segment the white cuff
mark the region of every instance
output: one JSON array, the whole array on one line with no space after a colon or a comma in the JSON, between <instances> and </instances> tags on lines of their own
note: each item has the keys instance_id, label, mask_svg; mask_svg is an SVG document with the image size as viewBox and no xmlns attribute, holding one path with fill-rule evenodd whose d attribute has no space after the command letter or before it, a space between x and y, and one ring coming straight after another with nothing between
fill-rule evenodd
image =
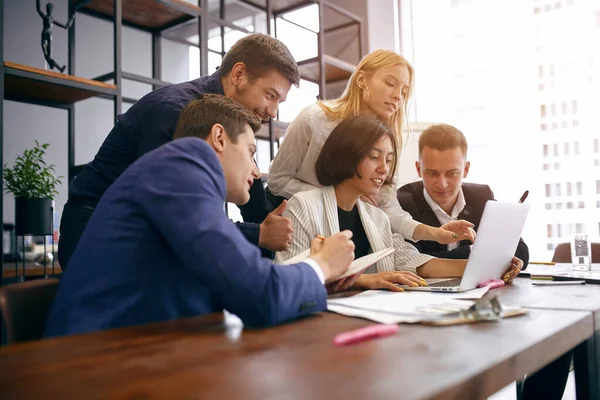
<instances>
[{"instance_id":1,"label":"white cuff","mask_svg":"<svg viewBox=\"0 0 600 400\"><path fill-rule=\"evenodd\" d=\"M302 261L302 263L308 264L314 271L322 284L324 284L325 280L323 272L321 268L317 262L313 259L307 258Z\"/></svg>"}]
</instances>

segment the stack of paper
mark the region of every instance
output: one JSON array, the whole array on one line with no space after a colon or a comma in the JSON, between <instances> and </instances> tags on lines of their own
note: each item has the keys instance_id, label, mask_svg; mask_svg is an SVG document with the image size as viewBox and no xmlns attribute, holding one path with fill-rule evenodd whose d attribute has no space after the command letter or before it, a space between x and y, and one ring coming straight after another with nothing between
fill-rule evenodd
<instances>
[{"instance_id":1,"label":"stack of paper","mask_svg":"<svg viewBox=\"0 0 600 400\"><path fill-rule=\"evenodd\" d=\"M473 305L474 301L464 300L465 293L436 295L432 293L415 292L367 291L352 297L328 299L328 310L334 312L348 316L359 317L382 323L415 323L427 320L435 319L442 315L454 313L467 309Z\"/></svg>"}]
</instances>

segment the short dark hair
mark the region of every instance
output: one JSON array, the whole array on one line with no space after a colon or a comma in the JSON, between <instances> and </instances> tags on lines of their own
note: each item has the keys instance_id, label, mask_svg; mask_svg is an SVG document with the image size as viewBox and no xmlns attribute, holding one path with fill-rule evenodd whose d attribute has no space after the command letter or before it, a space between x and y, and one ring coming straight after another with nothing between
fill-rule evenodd
<instances>
[{"instance_id":1,"label":"short dark hair","mask_svg":"<svg viewBox=\"0 0 600 400\"><path fill-rule=\"evenodd\" d=\"M398 155L398 146L395 138L390 128L381 121L372 117L356 116L342 120L333 130L326 141L316 161L315 170L319 183L324 186L330 186L339 184L345 180L356 176L360 177L358 170L359 165L382 136L387 136L391 139L394 155L392 166L384 183L389 186L393 181L393 176L395 172Z\"/></svg>"},{"instance_id":2,"label":"short dark hair","mask_svg":"<svg viewBox=\"0 0 600 400\"><path fill-rule=\"evenodd\" d=\"M436 124L428 127L422 132L419 138L419 157L421 157L424 148L428 147L439 151L443 151L460 147L464 157L467 155L468 145L465 137L463 133L455 127L448 124Z\"/></svg>"},{"instance_id":3,"label":"short dark hair","mask_svg":"<svg viewBox=\"0 0 600 400\"><path fill-rule=\"evenodd\" d=\"M219 73L221 77L225 76L230 73L236 63L241 62L245 65L250 78L262 77L272 70L276 70L289 80L290 83L298 87L300 80L300 73L297 64L288 48L279 40L268 35L262 34L250 34L240 39L228 50L223 59L219 68Z\"/></svg>"},{"instance_id":4,"label":"short dark hair","mask_svg":"<svg viewBox=\"0 0 600 400\"><path fill-rule=\"evenodd\" d=\"M198 137L203 139L207 138L212 128L216 124L221 124L233 143L237 143L237 138L242 132L247 123L255 134L261 126L259 121L253 113L240 104L231 99L221 95L215 94L204 94L197 99L190 102L182 111L179 117L173 138L178 139L184 137Z\"/></svg>"}]
</instances>

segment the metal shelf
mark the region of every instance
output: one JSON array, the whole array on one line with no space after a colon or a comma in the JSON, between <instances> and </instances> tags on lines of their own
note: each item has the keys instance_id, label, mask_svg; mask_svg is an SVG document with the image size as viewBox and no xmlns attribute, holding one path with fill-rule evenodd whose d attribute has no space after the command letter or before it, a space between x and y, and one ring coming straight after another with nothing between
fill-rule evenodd
<instances>
[{"instance_id":1,"label":"metal shelf","mask_svg":"<svg viewBox=\"0 0 600 400\"><path fill-rule=\"evenodd\" d=\"M323 57L325 72L325 82L330 83L347 80L350 77L356 66L352 64L325 54L321 57ZM320 70L318 57L307 59L308 60L299 61L298 64L300 70L301 78L316 83L320 83Z\"/></svg>"},{"instance_id":2,"label":"metal shelf","mask_svg":"<svg viewBox=\"0 0 600 400\"><path fill-rule=\"evenodd\" d=\"M117 86L111 84L41 69L5 61L3 65L4 73L5 97L34 102L52 102L62 104L71 104L92 97L103 95L116 95Z\"/></svg>"},{"instance_id":3,"label":"metal shelf","mask_svg":"<svg viewBox=\"0 0 600 400\"><path fill-rule=\"evenodd\" d=\"M154 32L163 30L198 17L201 15L201 8L195 5L186 2L182 0L122 0L122 18L123 24L145 30ZM114 20L114 4L113 0L71 0L71 4L80 12L101 18L110 20Z\"/></svg>"}]
</instances>

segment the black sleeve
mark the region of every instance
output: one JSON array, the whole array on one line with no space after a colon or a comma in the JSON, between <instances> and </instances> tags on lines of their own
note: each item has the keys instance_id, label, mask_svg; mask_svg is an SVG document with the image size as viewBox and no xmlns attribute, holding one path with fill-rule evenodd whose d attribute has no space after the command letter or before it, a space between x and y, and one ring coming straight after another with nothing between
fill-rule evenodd
<instances>
[{"instance_id":1,"label":"black sleeve","mask_svg":"<svg viewBox=\"0 0 600 400\"><path fill-rule=\"evenodd\" d=\"M245 222L257 223L258 224L262 223L267 216L273 209L272 205L267 201L265 190L263 185L261 179L255 179L250 191L250 200L244 205L239 207L243 218Z\"/></svg>"},{"instance_id":2,"label":"black sleeve","mask_svg":"<svg viewBox=\"0 0 600 400\"><path fill-rule=\"evenodd\" d=\"M523 261L523 271L528 266L529 260L529 254L528 247L521 237L520 238L515 255L517 257Z\"/></svg>"},{"instance_id":3,"label":"black sleeve","mask_svg":"<svg viewBox=\"0 0 600 400\"><path fill-rule=\"evenodd\" d=\"M142 122L139 128L139 137L137 153L138 158L151 151L172 140L176 125L182 109L177 105L166 102L159 102L146 113Z\"/></svg>"}]
</instances>

